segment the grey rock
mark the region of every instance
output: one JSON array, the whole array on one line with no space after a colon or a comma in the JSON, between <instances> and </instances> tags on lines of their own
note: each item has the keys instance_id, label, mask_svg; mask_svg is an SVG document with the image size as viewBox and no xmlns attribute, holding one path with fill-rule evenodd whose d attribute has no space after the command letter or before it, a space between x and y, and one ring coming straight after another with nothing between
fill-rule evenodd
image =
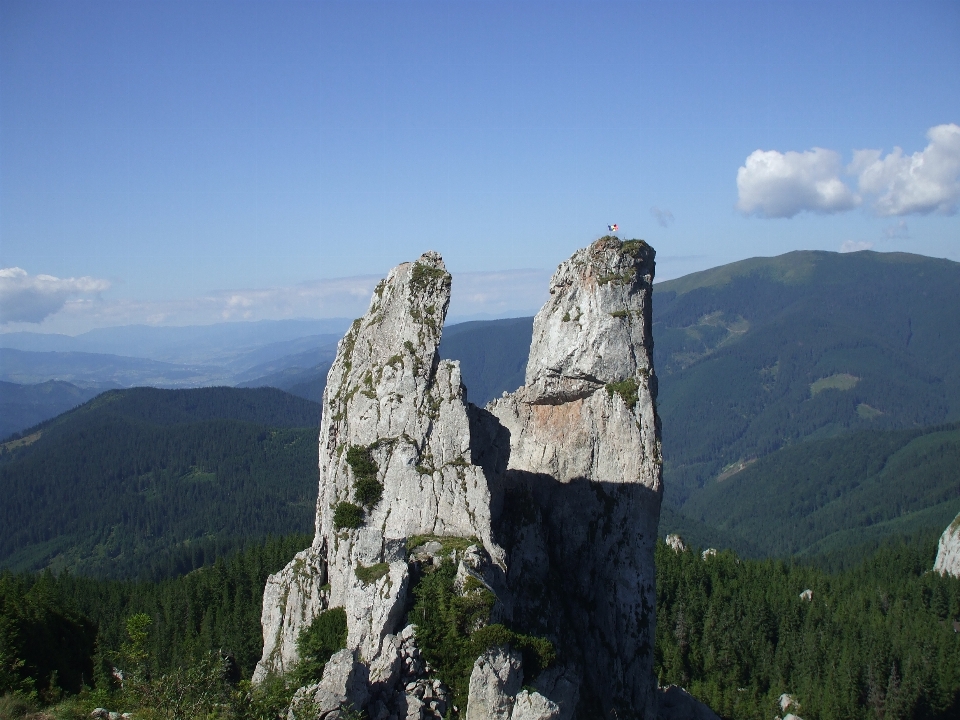
<instances>
[{"instance_id":1,"label":"grey rock","mask_svg":"<svg viewBox=\"0 0 960 720\"><path fill-rule=\"evenodd\" d=\"M442 550L442 544L437 541L429 541L423 545L421 549L423 553L432 557L438 555Z\"/></svg>"},{"instance_id":2,"label":"grey rock","mask_svg":"<svg viewBox=\"0 0 960 720\"><path fill-rule=\"evenodd\" d=\"M937 554L933 570L941 574L947 574L960 578L960 513L951 524L946 528L939 541Z\"/></svg>"},{"instance_id":3,"label":"grey rock","mask_svg":"<svg viewBox=\"0 0 960 720\"><path fill-rule=\"evenodd\" d=\"M686 552L688 548L687 548L686 544L680 535L674 534L670 534L666 536L665 541L668 547L674 550L674 552L679 553Z\"/></svg>"},{"instance_id":4,"label":"grey rock","mask_svg":"<svg viewBox=\"0 0 960 720\"><path fill-rule=\"evenodd\" d=\"M403 541L413 535L477 536L499 567L505 567L503 550L491 539L492 478L471 460L470 418L458 362L440 360L437 350L450 296L450 276L437 253L425 253L417 262L398 265L376 289L366 316L357 320L339 343L337 357L329 372L324 396L320 436L320 476L314 542L311 550L316 566L314 587L302 588L292 581L290 566L278 575L271 592L265 594L263 614L265 646L255 679L289 668L297 659L295 639L321 608L310 599L318 587L329 586L325 607L345 607L348 621L348 646L368 660L377 659L385 636L395 632L402 616L409 580ZM354 502L354 474L346 460L348 447L365 446L378 466L376 480L383 485L382 500L364 511L363 527L343 530L334 526L334 510L340 502ZM387 564L387 571L371 583L358 579L356 568Z\"/></svg>"},{"instance_id":5,"label":"grey rock","mask_svg":"<svg viewBox=\"0 0 960 720\"><path fill-rule=\"evenodd\" d=\"M559 708L558 720L572 720L579 698L580 674L573 668L563 665L555 665L540 673L534 683L534 687L540 694L551 699Z\"/></svg>"},{"instance_id":6,"label":"grey rock","mask_svg":"<svg viewBox=\"0 0 960 720\"><path fill-rule=\"evenodd\" d=\"M374 693L384 694L392 690L400 676L403 667L400 640L396 636L387 634L384 639L381 651L376 659L370 663L369 678L371 689Z\"/></svg>"},{"instance_id":7,"label":"grey rock","mask_svg":"<svg viewBox=\"0 0 960 720\"><path fill-rule=\"evenodd\" d=\"M480 409L468 404L458 363L439 359L437 350L450 296L450 277L435 252L394 268L376 290L366 315L356 321L341 342L325 388L319 441L320 475L313 546L272 579L263 601L264 651L255 679L290 668L296 660L296 636L323 608L345 607L348 625L347 647L367 663L374 692L368 711L399 718L433 716L450 697L422 678L430 670L416 648L414 628L399 630L411 580L405 540L414 535L477 537L476 545L453 555L460 593L477 581L497 596L491 621L513 623L554 639L568 665L542 673L535 691L520 692L520 658L501 650L477 658L471 678L467 719L510 718L516 705L526 716L570 720L577 711L630 720L655 716L657 700L652 651L655 632L654 553L662 488L660 432L656 409L657 380L652 366L651 303L655 252L643 242L603 238L561 264L551 281L550 299L536 316L525 385ZM365 510L361 528L336 528L332 519L339 503L355 502L353 470L347 462L349 448L365 446L376 464L383 499ZM445 560L441 543L431 542L409 553L417 563Z\"/></svg>"},{"instance_id":8,"label":"grey rock","mask_svg":"<svg viewBox=\"0 0 960 720\"><path fill-rule=\"evenodd\" d=\"M317 615L328 607L328 592L325 587L326 579L326 560L316 547L310 547L296 555L294 560L278 573L268 577L265 588L261 619L263 634L263 650L262 659L255 668L252 682L259 683L271 672L281 674L292 669L299 658L296 649L296 640L302 628L310 623Z\"/></svg>"},{"instance_id":9,"label":"grey rock","mask_svg":"<svg viewBox=\"0 0 960 720\"><path fill-rule=\"evenodd\" d=\"M466 715L466 720L510 720L516 696L521 687L523 677L521 656L518 652L495 646L475 660L470 679Z\"/></svg>"},{"instance_id":10,"label":"grey rock","mask_svg":"<svg viewBox=\"0 0 960 720\"><path fill-rule=\"evenodd\" d=\"M355 659L353 651L345 649L334 654L324 667L320 683L298 689L293 698L287 714L288 720L302 720L306 718L327 720L327 716L345 706L359 709L365 706L369 700L368 675L367 667Z\"/></svg>"},{"instance_id":11,"label":"grey rock","mask_svg":"<svg viewBox=\"0 0 960 720\"><path fill-rule=\"evenodd\" d=\"M719 720L719 716L706 705L695 698L679 686L673 685L659 689L659 703L658 720Z\"/></svg>"},{"instance_id":12,"label":"grey rock","mask_svg":"<svg viewBox=\"0 0 960 720\"><path fill-rule=\"evenodd\" d=\"M715 548L708 548L702 552L702 560L706 561L708 558L716 557L718 552Z\"/></svg>"},{"instance_id":13,"label":"grey rock","mask_svg":"<svg viewBox=\"0 0 960 720\"><path fill-rule=\"evenodd\" d=\"M813 598L813 593L812 589L806 589L799 594L799 599L810 602Z\"/></svg>"},{"instance_id":14,"label":"grey rock","mask_svg":"<svg viewBox=\"0 0 960 720\"><path fill-rule=\"evenodd\" d=\"M512 620L522 627L545 627L580 668L579 703L598 716L627 719L653 717L657 701L652 651L655 634L654 554L662 489L662 462L659 424L655 407L657 384L652 361L651 305L654 253L645 243L602 239L563 262L551 280L550 298L535 318L525 386L486 406L506 432L506 496L502 507L511 533L502 540L510 558L507 579L513 597Z\"/></svg>"},{"instance_id":15,"label":"grey rock","mask_svg":"<svg viewBox=\"0 0 960 720\"><path fill-rule=\"evenodd\" d=\"M799 705L794 697L786 693L782 693L778 700L778 704L782 712L785 712L792 707L797 708Z\"/></svg>"},{"instance_id":16,"label":"grey rock","mask_svg":"<svg viewBox=\"0 0 960 720\"><path fill-rule=\"evenodd\" d=\"M514 720L557 720L560 716L560 709L558 705L537 692L531 692L522 689L517 695L510 718Z\"/></svg>"}]
</instances>

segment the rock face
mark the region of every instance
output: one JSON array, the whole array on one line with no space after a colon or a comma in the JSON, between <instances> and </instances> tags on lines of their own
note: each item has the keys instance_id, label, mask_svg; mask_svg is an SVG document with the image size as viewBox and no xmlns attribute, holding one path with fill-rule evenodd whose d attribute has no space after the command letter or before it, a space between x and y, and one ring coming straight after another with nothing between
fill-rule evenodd
<instances>
[{"instance_id":1,"label":"rock face","mask_svg":"<svg viewBox=\"0 0 960 720\"><path fill-rule=\"evenodd\" d=\"M960 578L960 515L959 513L949 527L945 530L940 539L934 569L941 574L949 574Z\"/></svg>"},{"instance_id":2,"label":"rock face","mask_svg":"<svg viewBox=\"0 0 960 720\"><path fill-rule=\"evenodd\" d=\"M402 621L408 578L404 539L417 533L481 538L488 553L502 563L503 551L491 540L491 489L482 468L472 465L466 398L457 362L439 360L437 350L450 296L451 278L437 253L425 253L418 261L397 266L376 288L367 315L356 321L340 343L324 394L319 449L320 475L314 544L269 583L263 609L264 653L254 680L288 669L297 659L295 638L323 605L347 608L349 643L368 662L379 655L383 638ZM358 471L347 462L351 447L373 463L373 478L381 487L381 498L364 506L357 496ZM334 513L345 502L362 510L363 520L359 527L338 527ZM313 569L312 583L292 583L298 562Z\"/></svg>"},{"instance_id":3,"label":"rock face","mask_svg":"<svg viewBox=\"0 0 960 720\"><path fill-rule=\"evenodd\" d=\"M418 654L412 627L400 632L410 600L411 567L440 561L441 542L420 542L408 558L407 539L417 534L477 539L457 555L457 591L482 585L495 595L495 618L520 632L548 637L561 660L538 677L522 680L537 689L521 690L522 662L509 648L492 649L476 660L466 717L554 720L656 717L657 689L653 672L654 614L654 548L661 496L661 457L650 327L654 252L645 242L603 238L561 265L551 281L551 298L536 317L525 386L482 409L469 405L457 362L440 361L437 350L449 300L451 279L435 252L397 267L377 286L368 311L342 339L324 392L315 539L312 546L268 582L263 608L264 652L254 679L289 670L297 661L296 638L318 613L329 607L346 608L348 640L350 679L364 676L369 690L366 711L374 719L442 716L448 698ZM332 697L361 696L332 680L301 694L329 705Z\"/></svg>"},{"instance_id":4,"label":"rock face","mask_svg":"<svg viewBox=\"0 0 960 720\"><path fill-rule=\"evenodd\" d=\"M656 684L652 667L655 630L654 550L662 491L659 423L655 412L656 380L652 366L651 305L654 253L645 243L602 239L563 262L551 280L549 300L536 317L525 386L487 406L509 434L505 511L498 527L509 558L508 582L515 595L513 621L533 632L557 638L558 652L577 668L581 679L579 713L586 718L643 718L656 716Z\"/></svg>"}]
</instances>

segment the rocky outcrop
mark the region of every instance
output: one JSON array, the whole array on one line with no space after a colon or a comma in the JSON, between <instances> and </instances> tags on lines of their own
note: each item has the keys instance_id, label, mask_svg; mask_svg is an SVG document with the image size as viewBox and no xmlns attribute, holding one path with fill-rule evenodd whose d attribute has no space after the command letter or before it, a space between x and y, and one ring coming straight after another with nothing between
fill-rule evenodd
<instances>
[{"instance_id":1,"label":"rocky outcrop","mask_svg":"<svg viewBox=\"0 0 960 720\"><path fill-rule=\"evenodd\" d=\"M933 569L941 574L949 574L956 577L960 577L960 513L940 537L938 551Z\"/></svg>"},{"instance_id":2,"label":"rocky outcrop","mask_svg":"<svg viewBox=\"0 0 960 720\"><path fill-rule=\"evenodd\" d=\"M469 700L466 712L466 720L510 720L516 696L521 688L523 676L521 653L498 647L488 651L475 661L470 679Z\"/></svg>"},{"instance_id":3,"label":"rocky outcrop","mask_svg":"<svg viewBox=\"0 0 960 720\"><path fill-rule=\"evenodd\" d=\"M550 299L536 317L525 385L482 409L469 405L457 362L440 361L437 350L450 295L451 279L435 252L395 268L377 287L366 315L356 321L341 342L325 388L319 446L319 486L314 543L268 583L263 606L264 652L254 679L289 670L297 661L296 637L323 608L344 607L347 618L347 648L320 684L302 689L298 701L333 710L332 703L360 703L371 719L440 717L452 700L418 652L413 626L401 630L409 604L410 588L424 565L444 562L444 537L476 538L450 556L457 566L455 592L491 592L495 600L490 620L552 640L561 662L526 680L519 654L505 647L493 648L475 661L465 716L473 720L502 717L508 720L638 719L657 716L657 688L652 666L654 635L654 548L661 496L661 458L650 328L654 251L643 242L603 238L561 265L551 281ZM412 536L433 536L410 547Z\"/></svg>"},{"instance_id":4,"label":"rocky outcrop","mask_svg":"<svg viewBox=\"0 0 960 720\"><path fill-rule=\"evenodd\" d=\"M688 551L687 545L680 535L676 534L670 534L666 536L665 541L666 545L672 549L676 553L682 553Z\"/></svg>"},{"instance_id":5,"label":"rocky outcrop","mask_svg":"<svg viewBox=\"0 0 960 720\"><path fill-rule=\"evenodd\" d=\"M525 386L487 406L509 436L505 510L497 525L509 558L508 583L514 595L514 623L557 640L559 654L578 670L580 716L599 718L643 718L656 716L657 690L652 666L655 622L654 553L662 487L659 423L655 410L656 382L652 364L651 305L654 253L645 243L604 238L562 263L550 282L550 299L535 318Z\"/></svg>"},{"instance_id":6,"label":"rocky outcrop","mask_svg":"<svg viewBox=\"0 0 960 720\"><path fill-rule=\"evenodd\" d=\"M301 720L308 717L324 720L329 716L338 713L341 708L349 708L358 709L364 707L369 699L368 679L369 671L367 667L355 659L354 651L346 649L334 654L325 665L320 683L298 689L292 700L286 720Z\"/></svg>"}]
</instances>

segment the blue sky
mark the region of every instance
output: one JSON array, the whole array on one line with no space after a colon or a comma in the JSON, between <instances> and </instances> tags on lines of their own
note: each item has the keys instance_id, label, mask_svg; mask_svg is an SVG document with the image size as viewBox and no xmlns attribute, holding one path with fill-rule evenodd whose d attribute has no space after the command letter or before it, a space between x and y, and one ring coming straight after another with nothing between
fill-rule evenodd
<instances>
[{"instance_id":1,"label":"blue sky","mask_svg":"<svg viewBox=\"0 0 960 720\"><path fill-rule=\"evenodd\" d=\"M385 2L1 2L0 7L0 269L0 329L78 332L98 325L353 315L363 312L373 278L430 248L440 251L455 276L455 316L525 314L536 310L554 266L617 222L622 236L646 238L658 251L658 277L664 279L748 257L805 249L906 251L960 260L960 4L953 2Z\"/></svg>"}]
</instances>

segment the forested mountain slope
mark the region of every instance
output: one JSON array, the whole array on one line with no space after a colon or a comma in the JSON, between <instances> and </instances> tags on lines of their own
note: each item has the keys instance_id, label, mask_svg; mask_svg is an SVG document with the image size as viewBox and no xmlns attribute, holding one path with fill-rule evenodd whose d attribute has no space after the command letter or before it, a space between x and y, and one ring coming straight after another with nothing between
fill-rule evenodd
<instances>
[{"instance_id":1,"label":"forested mountain slope","mask_svg":"<svg viewBox=\"0 0 960 720\"><path fill-rule=\"evenodd\" d=\"M888 534L909 535L916 531L937 531L948 525L960 509L960 423L917 430L867 431L790 446L756 461L727 479L710 484L692 496L683 509L685 513L725 533L731 547L743 553L776 556L825 554L840 548L876 541Z\"/></svg>"},{"instance_id":2,"label":"forested mountain slope","mask_svg":"<svg viewBox=\"0 0 960 720\"><path fill-rule=\"evenodd\" d=\"M19 442L5 445L0 463L0 565L17 569L68 568L87 573L124 576L185 571L252 538L310 530L316 494L318 405L271 388L252 389L210 388L177 391L140 388L104 393L85 405L45 423Z\"/></svg>"},{"instance_id":3,"label":"forested mountain slope","mask_svg":"<svg viewBox=\"0 0 960 720\"><path fill-rule=\"evenodd\" d=\"M927 426L960 418L960 313L960 263L899 253L858 253L796 252L773 258L755 258L656 285L655 308L656 365L660 383L659 407L664 429L664 451L668 501L681 505L692 493L738 463L768 454L785 445L859 429Z\"/></svg>"}]
</instances>

